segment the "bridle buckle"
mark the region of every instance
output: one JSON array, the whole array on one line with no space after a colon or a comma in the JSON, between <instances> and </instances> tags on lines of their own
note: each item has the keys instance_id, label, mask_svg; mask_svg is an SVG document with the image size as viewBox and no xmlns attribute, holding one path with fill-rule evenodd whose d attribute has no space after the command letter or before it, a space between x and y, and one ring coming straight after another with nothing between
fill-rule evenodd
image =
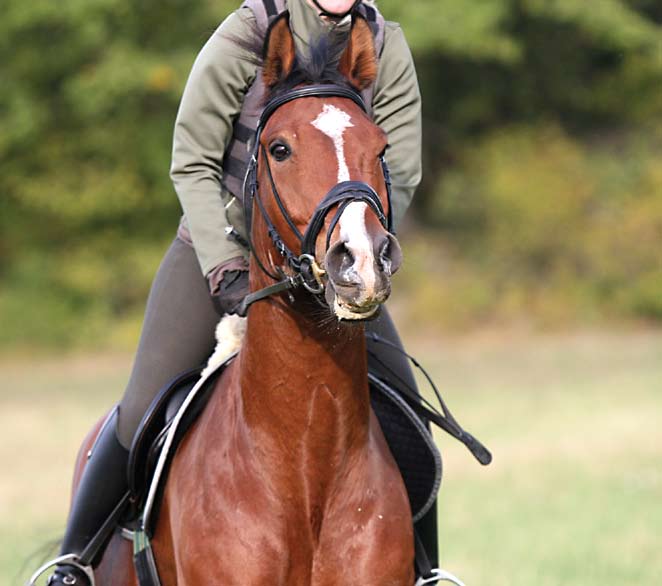
<instances>
[{"instance_id":1,"label":"bridle buckle","mask_svg":"<svg viewBox=\"0 0 662 586\"><path fill-rule=\"evenodd\" d=\"M313 255L304 253L298 257L299 271L302 276L302 284L307 291L314 294L320 294L324 292L325 284L324 286L323 278L326 274L326 272L317 262Z\"/></svg>"}]
</instances>

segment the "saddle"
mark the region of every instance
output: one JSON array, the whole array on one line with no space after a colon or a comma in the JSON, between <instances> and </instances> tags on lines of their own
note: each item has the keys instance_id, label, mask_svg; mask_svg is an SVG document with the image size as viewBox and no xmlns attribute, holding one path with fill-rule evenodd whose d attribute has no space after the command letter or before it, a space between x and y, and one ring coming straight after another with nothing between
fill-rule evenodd
<instances>
[{"instance_id":1,"label":"saddle","mask_svg":"<svg viewBox=\"0 0 662 586\"><path fill-rule=\"evenodd\" d=\"M133 505L131 517L136 517L142 512L143 530L152 536L158 514L158 510L169 468L179 443L204 409L221 374L234 357L234 355L200 380L201 369L197 368L182 373L160 391L145 414L134 438L129 458L128 473L130 500ZM442 479L442 461L429 429L404 398L401 392L371 371L369 378L371 403L393 456L401 472L408 494L414 523L422 518L434 503Z\"/></svg>"}]
</instances>

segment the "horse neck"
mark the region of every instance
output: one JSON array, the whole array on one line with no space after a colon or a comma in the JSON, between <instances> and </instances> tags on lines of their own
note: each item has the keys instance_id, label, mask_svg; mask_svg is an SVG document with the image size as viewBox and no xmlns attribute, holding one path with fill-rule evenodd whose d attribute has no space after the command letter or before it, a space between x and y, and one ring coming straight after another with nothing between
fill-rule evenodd
<instances>
[{"instance_id":1,"label":"horse neck","mask_svg":"<svg viewBox=\"0 0 662 586\"><path fill-rule=\"evenodd\" d=\"M366 347L363 327L359 325L344 326L327 317L327 324L320 326L312 317L324 310L317 308L299 311L283 300L273 299L258 303L251 307L240 362L240 378L244 417L249 428L260 435L260 441L271 443L271 453L274 449L295 466L299 466L302 460L328 464L333 461L342 460L347 453L365 444L367 437L369 406Z\"/></svg>"}]
</instances>

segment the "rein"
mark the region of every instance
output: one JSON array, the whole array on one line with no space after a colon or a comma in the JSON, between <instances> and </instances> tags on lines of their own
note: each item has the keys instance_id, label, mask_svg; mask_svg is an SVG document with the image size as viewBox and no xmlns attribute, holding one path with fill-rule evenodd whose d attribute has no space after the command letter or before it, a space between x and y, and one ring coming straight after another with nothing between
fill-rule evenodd
<instances>
[{"instance_id":1,"label":"rein","mask_svg":"<svg viewBox=\"0 0 662 586\"><path fill-rule=\"evenodd\" d=\"M391 182L387 164L382 154L380 161L387 191L388 215L384 210L379 196L373 188L365 182L345 181L334 186L317 206L304 233L300 232L287 210L275 183L265 147L260 144L261 135L269 119L278 108L294 100L312 97L339 97L351 100L367 113L364 101L356 91L346 87L329 84L319 84L293 89L277 96L267 103L258 122L254 144L244 183L244 208L249 245L260 269L276 283L246 296L237 312L243 317L252 303L282 292L302 287L315 296L320 303L324 303L323 295L325 287L323 276L327 273L315 257L316 242L327 218L333 208L338 206L327 233L325 250L329 249L331 236L342 214L350 203L361 202L371 208L384 228L393 233L391 206ZM269 236L275 248L284 259L290 270L290 275L280 267L276 267L277 275L268 269L257 254L250 235L253 201L257 202L257 208L266 224ZM259 193L258 172L258 161L261 156L266 166L271 191L282 216L301 245L301 254L294 253L286 244L269 216Z\"/></svg>"}]
</instances>

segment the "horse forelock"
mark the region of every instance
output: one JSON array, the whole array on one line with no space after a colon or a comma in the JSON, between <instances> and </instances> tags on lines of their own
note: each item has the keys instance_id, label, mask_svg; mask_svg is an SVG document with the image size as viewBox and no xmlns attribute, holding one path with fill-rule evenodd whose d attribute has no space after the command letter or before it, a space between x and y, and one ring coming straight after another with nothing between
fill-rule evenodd
<instances>
[{"instance_id":1,"label":"horse forelock","mask_svg":"<svg viewBox=\"0 0 662 586\"><path fill-rule=\"evenodd\" d=\"M309 44L309 53L306 57L298 53L296 54L292 70L286 77L270 88L265 97L266 102L297 87L308 85L328 84L351 88L358 91L338 69L340 57L345 46L345 39L339 39L331 40L328 36L323 36Z\"/></svg>"}]
</instances>

